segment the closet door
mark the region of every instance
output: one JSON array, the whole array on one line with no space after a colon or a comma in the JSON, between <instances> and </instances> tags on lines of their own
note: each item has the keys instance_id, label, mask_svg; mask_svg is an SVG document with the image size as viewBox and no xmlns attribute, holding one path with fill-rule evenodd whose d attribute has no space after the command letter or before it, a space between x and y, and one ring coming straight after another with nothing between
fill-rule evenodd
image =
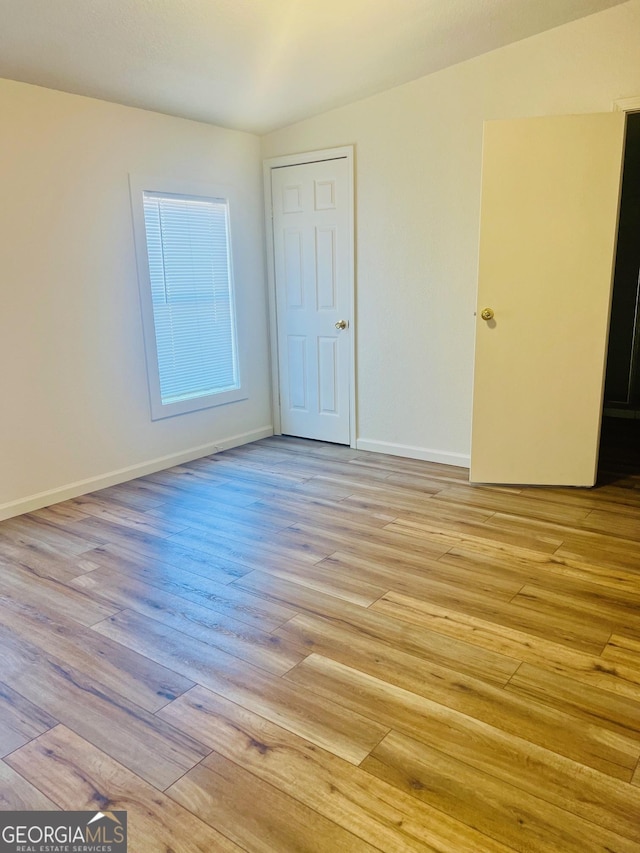
<instances>
[{"instance_id":1,"label":"closet door","mask_svg":"<svg viewBox=\"0 0 640 853\"><path fill-rule=\"evenodd\" d=\"M593 486L596 475L625 124L624 113L613 113L489 122L485 127L471 462L471 482Z\"/></svg>"}]
</instances>

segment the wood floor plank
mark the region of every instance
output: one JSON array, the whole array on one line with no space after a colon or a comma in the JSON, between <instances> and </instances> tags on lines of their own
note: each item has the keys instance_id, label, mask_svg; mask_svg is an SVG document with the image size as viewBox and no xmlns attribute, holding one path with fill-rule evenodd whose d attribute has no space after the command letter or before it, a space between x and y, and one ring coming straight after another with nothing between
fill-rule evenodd
<instances>
[{"instance_id":1,"label":"wood floor plank","mask_svg":"<svg viewBox=\"0 0 640 853\"><path fill-rule=\"evenodd\" d=\"M11 564L5 566L0 573L0 596L30 605L35 608L55 608L63 617L87 626L103 619L120 609L108 602L100 600L98 596L89 596L82 591L54 578L40 576L34 584L34 574L26 569Z\"/></svg>"},{"instance_id":2,"label":"wood floor plank","mask_svg":"<svg viewBox=\"0 0 640 853\"><path fill-rule=\"evenodd\" d=\"M16 567L37 578L48 578L54 580L68 581L85 571L90 571L96 566L88 559L79 558L72 560L55 555L37 545L29 546L19 545L8 540L0 532L0 571L9 571Z\"/></svg>"},{"instance_id":3,"label":"wood floor plank","mask_svg":"<svg viewBox=\"0 0 640 853\"><path fill-rule=\"evenodd\" d=\"M350 460L354 465L378 468L394 473L419 476L421 478L435 479L441 482L461 482L468 483L468 470L463 467L439 463L427 462L409 457L379 453L359 453Z\"/></svg>"},{"instance_id":4,"label":"wood floor plank","mask_svg":"<svg viewBox=\"0 0 640 853\"><path fill-rule=\"evenodd\" d=\"M517 595L509 602L489 597L474 589L460 592L448 585L432 582L429 597L414 595L409 596L391 591L382 596L371 609L389 614L404 621L421 624L419 614L423 608L428 609L431 604L470 616L490 621L502 627L525 633L529 636L545 638L578 651L599 654L607 643L611 633L611 624L593 623L574 614L539 612L532 608L520 605Z\"/></svg>"},{"instance_id":5,"label":"wood floor plank","mask_svg":"<svg viewBox=\"0 0 640 853\"><path fill-rule=\"evenodd\" d=\"M294 615L295 611L266 601L228 585L233 581L250 572L251 568L220 561L198 563L195 567L191 559L186 563L191 568L198 568L198 573L183 568L183 561L179 558L173 563L164 563L157 558L108 545L88 552L101 577L123 576L127 579L136 579L150 587L227 615L239 621L267 631L278 627ZM84 584L79 577L74 585L81 588Z\"/></svg>"},{"instance_id":6,"label":"wood floor plank","mask_svg":"<svg viewBox=\"0 0 640 853\"><path fill-rule=\"evenodd\" d=\"M361 557L344 552L338 551L316 564L316 568L340 577L345 577L382 588L384 592L391 590L427 598L431 598L433 582L445 584L456 594L464 594L472 590L483 595L489 600L496 598L509 602L524 585L520 578L502 578L496 573L460 568L442 562L442 558L424 558L422 565L418 568L404 564L401 571L388 560L373 556Z\"/></svg>"},{"instance_id":7,"label":"wood floor plank","mask_svg":"<svg viewBox=\"0 0 640 853\"><path fill-rule=\"evenodd\" d=\"M636 700L640 700L640 682L637 668L620 663L615 665L600 655L584 652L569 645L546 639L503 624L499 620L491 621L435 605L423 599L411 598L390 592L377 602L370 609L428 629L534 665L539 665L557 674L586 684L593 685Z\"/></svg>"},{"instance_id":8,"label":"wood floor plank","mask_svg":"<svg viewBox=\"0 0 640 853\"><path fill-rule=\"evenodd\" d=\"M351 459L360 455L348 446L335 444L318 440L311 441L293 436L270 436L252 445L258 448L275 448L280 452L286 452L292 459L294 455L313 456L321 458L325 457L343 459Z\"/></svg>"},{"instance_id":9,"label":"wood floor plank","mask_svg":"<svg viewBox=\"0 0 640 853\"><path fill-rule=\"evenodd\" d=\"M353 508L358 511L370 513L387 513L392 516L391 520L403 515L419 514L430 498L440 490L441 484L425 481L421 489L408 489L398 485L392 487L386 479L383 484L374 487L360 486L355 490L351 490L349 494L345 494L340 502L346 508ZM477 517L486 518L488 514L479 509Z\"/></svg>"},{"instance_id":10,"label":"wood floor plank","mask_svg":"<svg viewBox=\"0 0 640 853\"><path fill-rule=\"evenodd\" d=\"M84 590L97 593L100 598L112 602L117 609L136 612L219 649L277 674L283 674L300 661L301 655L283 640L255 627L216 610L160 590L134 578L129 578L123 573L97 570L76 579L75 585Z\"/></svg>"},{"instance_id":11,"label":"wood floor plank","mask_svg":"<svg viewBox=\"0 0 640 853\"><path fill-rule=\"evenodd\" d=\"M4 761L0 759L0 811L10 811L57 810L56 804L26 779Z\"/></svg>"},{"instance_id":12,"label":"wood floor plank","mask_svg":"<svg viewBox=\"0 0 640 853\"><path fill-rule=\"evenodd\" d=\"M260 497L265 494L265 488L246 486L233 482L231 478L209 476L205 479L198 477L197 472L177 467L143 477L137 481L136 490L145 495L149 495L180 507L185 502L191 506L195 500L206 506L206 511L210 511L222 503L239 507L249 505Z\"/></svg>"},{"instance_id":13,"label":"wood floor plank","mask_svg":"<svg viewBox=\"0 0 640 853\"><path fill-rule=\"evenodd\" d=\"M603 657L614 662L625 664L636 668L640 668L640 639L625 636L621 634L612 634L602 654Z\"/></svg>"},{"instance_id":14,"label":"wood floor plank","mask_svg":"<svg viewBox=\"0 0 640 853\"><path fill-rule=\"evenodd\" d=\"M605 830L588 819L582 819L529 793L524 794L516 788L500 784L489 774L479 772L461 761L454 760L440 751L406 736L392 732L363 764L364 769L420 799L444 810L515 850L539 853L611 853L631 853L638 850L637 843L611 830Z\"/></svg>"},{"instance_id":15,"label":"wood floor plank","mask_svg":"<svg viewBox=\"0 0 640 853\"><path fill-rule=\"evenodd\" d=\"M437 481L444 487L456 484L463 484L468 485L469 476L467 468L435 463L427 463L426 465L410 467L405 470L400 469L396 462L387 460L386 468L391 468L392 472L387 478L387 483L410 487L420 491L425 478L431 481ZM358 460L357 464L375 465L375 461L369 454L365 460ZM411 460L415 463L418 460Z\"/></svg>"},{"instance_id":16,"label":"wood floor plank","mask_svg":"<svg viewBox=\"0 0 640 853\"><path fill-rule=\"evenodd\" d=\"M150 494L162 501L162 506L167 508L199 510L203 515L215 514L224 509L233 509L242 510L250 507L257 501L274 492L274 487L253 484L246 480L235 480L231 477L224 477L210 474L205 467L201 472L197 471L188 471L189 479L177 479L181 476L171 469L140 479L139 486L145 495Z\"/></svg>"},{"instance_id":17,"label":"wood floor plank","mask_svg":"<svg viewBox=\"0 0 640 853\"><path fill-rule=\"evenodd\" d=\"M515 697L511 692L405 652L345 626L301 613L276 632L307 651L331 659L477 719L564 756L618 778L629 781L640 757L640 743L626 733L616 733L592 720L576 728L570 716L565 712L521 696Z\"/></svg>"},{"instance_id":18,"label":"wood floor plank","mask_svg":"<svg viewBox=\"0 0 640 853\"><path fill-rule=\"evenodd\" d=\"M278 440L274 446L268 445L262 441L250 443L252 445L245 445L225 451L225 455L227 459L247 460L249 464L264 467L270 470L279 463L285 461L291 461L291 454L283 447ZM348 450L353 456L353 451L343 446L339 446L341 451ZM309 449L305 456L317 455ZM330 452L330 457L334 458ZM343 458L346 458L343 453Z\"/></svg>"},{"instance_id":19,"label":"wood floor plank","mask_svg":"<svg viewBox=\"0 0 640 853\"><path fill-rule=\"evenodd\" d=\"M619 595L616 601L612 595L602 595L584 592L577 587L571 594L547 589L539 585L527 584L512 599L513 604L552 617L558 616L568 622L576 622L591 626L598 625L602 627L602 631L610 634L615 629L621 633L632 634L640 639L640 595Z\"/></svg>"},{"instance_id":20,"label":"wood floor plank","mask_svg":"<svg viewBox=\"0 0 640 853\"><path fill-rule=\"evenodd\" d=\"M208 823L214 822L226 835L252 853L272 853L276 851L293 850L303 853L314 853L319 850L318 841L321 837L324 849L344 851L348 853L374 853L378 850L317 812L216 753L212 753L206 761L186 774L166 791L167 795Z\"/></svg>"},{"instance_id":21,"label":"wood floor plank","mask_svg":"<svg viewBox=\"0 0 640 853\"><path fill-rule=\"evenodd\" d=\"M292 561L282 558L277 565L269 564L262 566L262 570L266 573L284 581L299 584L319 593L323 593L352 604L367 607L381 597L387 590L387 585L383 582L379 584L372 583L346 573L332 571L332 567L326 562L327 558L319 561L312 566L305 566L301 572L299 561Z\"/></svg>"},{"instance_id":22,"label":"wood floor plank","mask_svg":"<svg viewBox=\"0 0 640 853\"><path fill-rule=\"evenodd\" d=\"M177 727L200 738L213 749L270 784L318 811L355 835L385 851L396 853L436 849L442 853L504 853L504 848L472 828L450 818L444 813L421 803L343 760L242 707L198 686L163 709L159 714Z\"/></svg>"},{"instance_id":23,"label":"wood floor plank","mask_svg":"<svg viewBox=\"0 0 640 853\"><path fill-rule=\"evenodd\" d=\"M555 552L559 556L575 560L586 559L595 560L602 566L609 568L637 569L637 542L630 540L625 540L610 536L583 533L564 538L562 546Z\"/></svg>"},{"instance_id":24,"label":"wood floor plank","mask_svg":"<svg viewBox=\"0 0 640 853\"><path fill-rule=\"evenodd\" d=\"M306 480L293 486L289 491L290 494L298 494L304 497L319 497L336 501L341 501L352 495L354 490L352 486L346 484L338 478L332 478L319 475L311 479ZM264 500L269 496L263 496Z\"/></svg>"},{"instance_id":25,"label":"wood floor plank","mask_svg":"<svg viewBox=\"0 0 640 853\"><path fill-rule=\"evenodd\" d=\"M544 502L560 503L581 508L588 512L598 508L604 511L633 515L635 514L640 503L640 496L634 496L633 488L624 488L620 476L616 475L617 483L598 483L596 489L581 489L557 487L540 487L529 491L529 497ZM536 515L534 506L531 514Z\"/></svg>"},{"instance_id":26,"label":"wood floor plank","mask_svg":"<svg viewBox=\"0 0 640 853\"><path fill-rule=\"evenodd\" d=\"M161 521L177 517L182 521L183 530L174 534L185 532L194 538L199 536L206 539L212 536L220 536L232 539L238 538L242 541L272 543L278 539L277 534L289 525L282 523L282 517L279 524L266 519L252 508L255 504L252 503L249 507L234 508L235 512L229 512L229 507L223 504L222 511L206 514L186 508L175 511L172 506L146 513Z\"/></svg>"},{"instance_id":27,"label":"wood floor plank","mask_svg":"<svg viewBox=\"0 0 640 853\"><path fill-rule=\"evenodd\" d=\"M485 522L492 514L486 511L453 504L447 505L437 504L431 495L402 493L398 496L386 489L379 489L379 494L369 494L364 498L359 494L352 495L341 502L341 506L353 511L382 514L386 509L387 524L400 518L419 522L438 521L442 518L451 523L458 523L462 521Z\"/></svg>"},{"instance_id":28,"label":"wood floor plank","mask_svg":"<svg viewBox=\"0 0 640 853\"><path fill-rule=\"evenodd\" d=\"M216 582L226 584L248 573L251 568L216 555L197 550L188 549L170 540L165 540L141 543L137 541L130 543L125 546L112 543L104 544L88 552L85 556L99 565L111 568L137 572L142 569L153 569L153 575L158 578L172 577L178 569Z\"/></svg>"},{"instance_id":29,"label":"wood floor plank","mask_svg":"<svg viewBox=\"0 0 640 853\"><path fill-rule=\"evenodd\" d=\"M213 472L213 477L224 476L230 477L234 481L248 481L251 487L260 486L264 488L269 488L289 487L293 484L303 482L309 478L310 474L294 465L289 465L288 471L282 466L278 466L278 472L265 471L251 465L250 461L243 456L241 463L222 454L217 454L204 460L195 460L182 466L182 470L197 478L201 476L208 479Z\"/></svg>"},{"instance_id":30,"label":"wood floor plank","mask_svg":"<svg viewBox=\"0 0 640 853\"><path fill-rule=\"evenodd\" d=\"M493 569L500 574L515 575L523 578L523 584L529 582L540 582L543 577L546 587L570 590L573 584L602 587L637 594L638 571L600 566L596 561L572 559L554 554L539 554L531 552L502 554L491 552L483 552L478 549L456 548L451 549L438 559L445 564L468 568Z\"/></svg>"},{"instance_id":31,"label":"wood floor plank","mask_svg":"<svg viewBox=\"0 0 640 853\"><path fill-rule=\"evenodd\" d=\"M39 546L49 549L52 554L63 556L77 556L99 544L100 540L93 538L89 532L85 535L70 529L66 529L48 519L41 518L34 514L29 514L22 516L14 517L4 521L2 525L3 536L18 544L28 546ZM73 522L80 525L89 519Z\"/></svg>"},{"instance_id":32,"label":"wood floor plank","mask_svg":"<svg viewBox=\"0 0 640 853\"><path fill-rule=\"evenodd\" d=\"M4 682L0 680L0 759L57 724L57 720L13 690Z\"/></svg>"},{"instance_id":33,"label":"wood floor plank","mask_svg":"<svg viewBox=\"0 0 640 853\"><path fill-rule=\"evenodd\" d=\"M524 536L556 542L560 548L567 538L584 529L579 525L583 522L569 522L565 519L542 518L538 516L525 516L513 513L506 508L501 511L497 511L484 523L488 530L494 535L498 533Z\"/></svg>"},{"instance_id":34,"label":"wood floor plank","mask_svg":"<svg viewBox=\"0 0 640 853\"><path fill-rule=\"evenodd\" d=\"M545 802L640 842L640 824L637 819L640 808L640 796L630 785L533 744L521 737L509 734L477 719L352 668L320 656L313 654L285 677L322 695L336 697L347 708L363 714L365 708L371 718L397 732L426 744L436 744L439 752L501 781Z\"/></svg>"},{"instance_id":35,"label":"wood floor plank","mask_svg":"<svg viewBox=\"0 0 640 853\"><path fill-rule=\"evenodd\" d=\"M83 511L69 501L38 509L28 514L25 518L48 522L58 527L64 527L64 522L72 522L82 520L91 517L89 513Z\"/></svg>"},{"instance_id":36,"label":"wood floor plank","mask_svg":"<svg viewBox=\"0 0 640 853\"><path fill-rule=\"evenodd\" d=\"M191 813L116 762L109 756L64 726L58 726L16 752L7 761L20 776L38 786L61 810L127 810L127 829L130 849L142 853L163 853L183 851L191 853L240 853L244 850L210 825L206 824Z\"/></svg>"},{"instance_id":37,"label":"wood floor plank","mask_svg":"<svg viewBox=\"0 0 640 853\"><path fill-rule=\"evenodd\" d=\"M385 526L385 530L405 534L410 533L419 541L442 544L451 547L465 544L474 547L481 545L499 550L504 550L508 552L510 548L520 548L552 554L563 542L562 538L552 533L543 532L539 535L520 530L514 532L506 531L491 525L491 520L480 522L465 520L454 521L444 518L436 520L425 519L419 520L401 517Z\"/></svg>"},{"instance_id":38,"label":"wood floor plank","mask_svg":"<svg viewBox=\"0 0 640 853\"><path fill-rule=\"evenodd\" d=\"M329 700L320 700L311 692L297 688L282 679L239 660L207 644L132 612L125 611L95 626L94 629L167 666L174 668L186 677L255 712L347 760L357 764L386 733L388 729L372 721L365 715L351 712Z\"/></svg>"},{"instance_id":39,"label":"wood floor plank","mask_svg":"<svg viewBox=\"0 0 640 853\"><path fill-rule=\"evenodd\" d=\"M281 462L276 466L279 474L292 474L298 477L310 478L318 474L325 476L336 476L343 480L351 486L356 485L360 482L376 482L385 480L389 475L388 471L369 467L357 467L352 465L350 460L337 460L328 455L323 458L318 458L308 455L301 458ZM220 464L224 465L228 464L226 459L221 459Z\"/></svg>"},{"instance_id":40,"label":"wood floor plank","mask_svg":"<svg viewBox=\"0 0 640 853\"><path fill-rule=\"evenodd\" d=\"M422 566L425 555L439 556L451 547L447 543L435 541L419 541L403 532L392 528L387 524L377 535L374 542L368 531L355 531L351 525L324 527L321 523L318 527L307 523L302 524L298 523L293 525L281 534L281 538L292 550L302 548L317 556L318 561L337 551L342 550L362 556L371 554L416 566Z\"/></svg>"},{"instance_id":41,"label":"wood floor plank","mask_svg":"<svg viewBox=\"0 0 640 853\"><path fill-rule=\"evenodd\" d=\"M559 549L559 554L563 549L574 548L584 556L606 553L608 551L617 556L611 565L633 565L633 554L637 547L637 519L629 516L623 516L624 520L619 523L620 530L628 531L626 535L611 535L610 532L614 525L613 521L608 530L605 524L590 526L587 519L573 525L566 522L553 522L534 517L527 518L503 512L496 512L485 524L490 528L514 533L527 532L531 535L562 539L562 543ZM617 517L611 513L603 513L613 519Z\"/></svg>"},{"instance_id":42,"label":"wood floor plank","mask_svg":"<svg viewBox=\"0 0 640 853\"><path fill-rule=\"evenodd\" d=\"M269 517L287 520L288 525L311 520L324 522L325 526L337 522L344 523L345 519L350 519L362 526L379 530L396 517L397 513L391 511L387 503L382 507L371 509L358 507L343 500L338 501L313 495L303 495L299 491L284 495L276 494L252 504L251 508Z\"/></svg>"},{"instance_id":43,"label":"wood floor plank","mask_svg":"<svg viewBox=\"0 0 640 853\"><path fill-rule=\"evenodd\" d=\"M454 503L446 504L433 500L442 490L445 485L439 478L433 476L429 472L423 476L412 474L403 474L385 479L383 483L376 486L368 484L360 485L354 493L343 501L346 505L369 511L380 511L385 507L396 516L411 517L430 517L439 511L446 517L461 519L465 514L467 518L479 521L485 520L493 514L492 510L467 505L461 506Z\"/></svg>"},{"instance_id":44,"label":"wood floor plank","mask_svg":"<svg viewBox=\"0 0 640 853\"><path fill-rule=\"evenodd\" d=\"M169 538L169 534L154 529L149 525L146 529L136 525L127 525L111 519L88 516L87 518L65 525L65 530L72 532L78 536L92 542L90 548L92 549L108 543L121 545L125 547L133 547L137 544L143 546L164 541Z\"/></svg>"},{"instance_id":45,"label":"wood floor plank","mask_svg":"<svg viewBox=\"0 0 640 853\"><path fill-rule=\"evenodd\" d=\"M179 532L189 526L181 520L177 521L165 516L158 516L153 510L147 511L140 511L127 507L121 507L117 504L105 498L100 498L93 495L85 495L68 501L66 505L70 505L77 508L90 517L143 532L163 538Z\"/></svg>"},{"instance_id":46,"label":"wood floor plank","mask_svg":"<svg viewBox=\"0 0 640 853\"><path fill-rule=\"evenodd\" d=\"M519 661L501 654L486 650L401 621L388 618L375 607L366 608L358 607L333 597L307 589L304 585L285 581L260 572L256 572L242 578L236 583L243 588L311 614L319 615L331 622L341 623L346 622L356 630L383 643L394 645L409 653L496 684L505 684L518 667Z\"/></svg>"},{"instance_id":47,"label":"wood floor plank","mask_svg":"<svg viewBox=\"0 0 640 853\"><path fill-rule=\"evenodd\" d=\"M159 665L84 627L79 627L59 616L54 609L41 607L37 609L18 600L9 600L0 595L0 621L16 635L90 678L95 675L99 666L99 680L104 687L122 695L148 711L154 712L193 686L193 682L164 667Z\"/></svg>"},{"instance_id":48,"label":"wood floor plank","mask_svg":"<svg viewBox=\"0 0 640 853\"><path fill-rule=\"evenodd\" d=\"M140 511L146 511L163 505L166 501L159 497L155 497L151 494L140 489L131 487L131 481L121 484L119 484L102 489L92 493L96 498L103 498L124 507L131 507Z\"/></svg>"},{"instance_id":49,"label":"wood floor plank","mask_svg":"<svg viewBox=\"0 0 640 853\"><path fill-rule=\"evenodd\" d=\"M202 759L209 751L198 741L184 735L145 710L101 684L98 672L91 678L0 625L0 640L4 655L3 677L10 687L47 713L160 789L164 789Z\"/></svg>"},{"instance_id":50,"label":"wood floor plank","mask_svg":"<svg viewBox=\"0 0 640 853\"><path fill-rule=\"evenodd\" d=\"M191 502L176 506L173 502L151 510L146 513L150 518L165 519L169 521L180 521L183 527L208 530L225 529L231 526L249 527L254 530L275 531L286 528L291 522L285 514L271 511L268 506L257 501L245 507L232 506L222 501L214 507L204 511L202 506L194 506Z\"/></svg>"},{"instance_id":51,"label":"wood floor plank","mask_svg":"<svg viewBox=\"0 0 640 853\"><path fill-rule=\"evenodd\" d=\"M640 740L640 694L635 700L603 688L596 684L591 684L580 681L574 676L568 677L564 672L551 671L541 660L540 665L522 664L506 686L506 691L513 691L564 711L588 723L592 723L631 738Z\"/></svg>"},{"instance_id":52,"label":"wood floor plank","mask_svg":"<svg viewBox=\"0 0 640 853\"><path fill-rule=\"evenodd\" d=\"M525 517L530 516L553 522L577 523L587 517L590 508L575 505L553 495L550 500L549 492L542 501L534 490L526 490L510 487L502 491L481 487L467 488L463 485L456 484L440 491L437 496L437 502L463 504L497 512L508 512L517 513Z\"/></svg>"},{"instance_id":53,"label":"wood floor plank","mask_svg":"<svg viewBox=\"0 0 640 853\"><path fill-rule=\"evenodd\" d=\"M197 550L243 564L252 568L278 567L283 558L288 558L292 563L313 564L322 559L331 552L325 548L313 547L309 544L298 543L295 547L290 543L285 543L280 535L277 542L274 536L268 541L258 533L251 540L239 533L235 536L229 528L223 535L218 532L189 529L172 537L172 541L187 548Z\"/></svg>"}]
</instances>

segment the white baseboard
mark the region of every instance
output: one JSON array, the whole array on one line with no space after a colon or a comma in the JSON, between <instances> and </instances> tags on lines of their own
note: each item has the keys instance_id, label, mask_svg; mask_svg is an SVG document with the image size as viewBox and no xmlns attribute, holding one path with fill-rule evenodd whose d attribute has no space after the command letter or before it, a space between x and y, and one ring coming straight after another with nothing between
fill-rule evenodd
<instances>
[{"instance_id":1,"label":"white baseboard","mask_svg":"<svg viewBox=\"0 0 640 853\"><path fill-rule=\"evenodd\" d=\"M441 451L425 448L365 439L358 439L356 443L356 449L416 459L466 468L470 468L470 455Z\"/></svg>"},{"instance_id":2,"label":"white baseboard","mask_svg":"<svg viewBox=\"0 0 640 853\"><path fill-rule=\"evenodd\" d=\"M69 499L118 484L215 453L271 436L274 428L270 425L255 430L189 449L179 453L156 458L148 461L69 484L0 505L0 520L6 519Z\"/></svg>"}]
</instances>

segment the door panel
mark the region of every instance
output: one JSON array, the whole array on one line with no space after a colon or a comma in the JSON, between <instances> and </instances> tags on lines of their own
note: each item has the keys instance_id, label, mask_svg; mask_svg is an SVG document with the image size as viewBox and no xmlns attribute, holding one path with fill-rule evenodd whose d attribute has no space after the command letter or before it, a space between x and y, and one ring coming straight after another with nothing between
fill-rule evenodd
<instances>
[{"instance_id":1,"label":"door panel","mask_svg":"<svg viewBox=\"0 0 640 853\"><path fill-rule=\"evenodd\" d=\"M318 340L318 375L319 397L319 412L327 414L337 414L338 410L337 383L336 369L339 363L337 348L337 340L335 336L329 338L321 336Z\"/></svg>"},{"instance_id":2,"label":"door panel","mask_svg":"<svg viewBox=\"0 0 640 853\"><path fill-rule=\"evenodd\" d=\"M302 232L290 229L285 231L283 236L284 242L285 264L284 268L286 299L286 310L304 308L304 287L303 253Z\"/></svg>"},{"instance_id":3,"label":"door panel","mask_svg":"<svg viewBox=\"0 0 640 853\"><path fill-rule=\"evenodd\" d=\"M345 444L350 442L350 325L352 276L349 171L346 157L331 160L272 169L273 224L280 387L281 428L283 433ZM342 319L348 323L346 329L337 329L335 324Z\"/></svg>"},{"instance_id":4,"label":"door panel","mask_svg":"<svg viewBox=\"0 0 640 853\"><path fill-rule=\"evenodd\" d=\"M471 482L589 485L595 483L618 208L625 118L623 113L488 122L485 126L471 464ZM486 306L495 312L494 320L483 320L480 313Z\"/></svg>"},{"instance_id":5,"label":"door panel","mask_svg":"<svg viewBox=\"0 0 640 853\"><path fill-rule=\"evenodd\" d=\"M289 382L288 387L289 407L300 412L308 412L307 393L307 341L306 336L298 336L288 335L287 359L286 363Z\"/></svg>"},{"instance_id":6,"label":"door panel","mask_svg":"<svg viewBox=\"0 0 640 853\"><path fill-rule=\"evenodd\" d=\"M336 258L335 254L336 238L336 230L334 226L317 228L316 233L317 282L316 295L317 300L316 305L317 310L333 310L337 309L336 298Z\"/></svg>"}]
</instances>

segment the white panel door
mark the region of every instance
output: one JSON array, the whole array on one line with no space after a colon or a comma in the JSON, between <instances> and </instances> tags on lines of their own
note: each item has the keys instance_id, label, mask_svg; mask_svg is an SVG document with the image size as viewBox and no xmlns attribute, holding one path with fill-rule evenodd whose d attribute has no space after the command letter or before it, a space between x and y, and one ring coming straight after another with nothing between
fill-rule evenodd
<instances>
[{"instance_id":1,"label":"white panel door","mask_svg":"<svg viewBox=\"0 0 640 853\"><path fill-rule=\"evenodd\" d=\"M616 239L625 118L623 113L613 113L489 122L485 128L471 462L471 482L572 485L593 486L596 476L613 264ZM493 319L482 319L483 308L494 312Z\"/></svg>"},{"instance_id":2,"label":"white panel door","mask_svg":"<svg viewBox=\"0 0 640 853\"><path fill-rule=\"evenodd\" d=\"M351 319L353 263L351 248L351 201L350 174L346 157L324 161L274 168L271 172L281 426L282 433L345 444L350 442Z\"/></svg>"}]
</instances>

